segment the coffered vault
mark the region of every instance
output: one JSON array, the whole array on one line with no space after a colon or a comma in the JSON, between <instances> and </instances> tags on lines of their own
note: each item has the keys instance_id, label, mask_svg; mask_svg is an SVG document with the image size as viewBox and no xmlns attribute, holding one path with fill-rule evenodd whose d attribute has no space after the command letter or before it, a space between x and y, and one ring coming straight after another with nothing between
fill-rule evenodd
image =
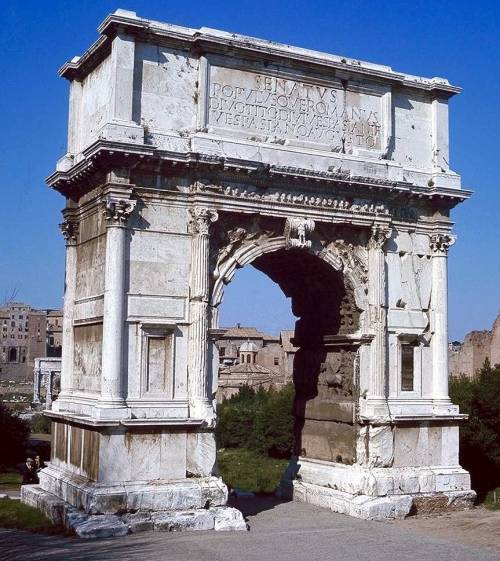
<instances>
[{"instance_id":1,"label":"coffered vault","mask_svg":"<svg viewBox=\"0 0 500 561\"><path fill-rule=\"evenodd\" d=\"M205 529L244 528L240 514L226 507L227 489L216 473L214 396L218 361L210 330L218 327L218 309L225 287L238 268L250 263L274 279L291 299L297 320L295 344L299 347L294 365L296 454L281 490L294 498L364 518L402 517L429 504L450 508L467 506L473 498L468 474L458 464L458 425L462 417L447 395L447 253L454 240L449 210L469 196L448 164L448 100L460 90L441 78L426 79L397 72L388 67L208 29L191 29L140 18L120 9L101 24L99 41L59 70L70 83L68 150L47 182L67 199L62 230L67 244L61 393L47 414L53 421L54 445L50 464L40 475L40 486L23 489L23 500L47 509L54 499L65 513L73 507L93 515L113 514L118 533L134 524L125 512L140 510L151 528L180 518Z\"/></svg>"}]
</instances>

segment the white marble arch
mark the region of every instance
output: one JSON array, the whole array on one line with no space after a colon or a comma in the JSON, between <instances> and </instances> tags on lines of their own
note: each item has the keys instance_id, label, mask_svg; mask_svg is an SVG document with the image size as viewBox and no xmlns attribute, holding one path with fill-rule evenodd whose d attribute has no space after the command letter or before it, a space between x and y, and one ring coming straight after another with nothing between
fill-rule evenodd
<instances>
[{"instance_id":1,"label":"white marble arch","mask_svg":"<svg viewBox=\"0 0 500 561\"><path fill-rule=\"evenodd\" d=\"M271 253L288 248L285 236L276 236L254 242L248 242L237 248L221 265L217 264L214 274L215 279L211 293L210 304L212 309L211 322L212 329L218 327L219 314L218 309L223 300L224 288L234 277L236 270L250 264L256 259L264 254ZM366 283L353 268L346 266L341 256L329 246L320 248L313 247L301 249L310 253L323 260L338 272L345 274L353 290L356 304L361 313L360 322L361 327L365 324L364 318L368 305Z\"/></svg>"}]
</instances>

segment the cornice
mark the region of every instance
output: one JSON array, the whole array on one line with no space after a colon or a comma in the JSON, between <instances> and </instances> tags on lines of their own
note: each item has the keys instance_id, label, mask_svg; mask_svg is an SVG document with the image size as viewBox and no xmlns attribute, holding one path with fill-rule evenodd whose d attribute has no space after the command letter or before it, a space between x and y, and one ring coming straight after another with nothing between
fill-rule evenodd
<instances>
[{"instance_id":1,"label":"cornice","mask_svg":"<svg viewBox=\"0 0 500 561\"><path fill-rule=\"evenodd\" d=\"M421 200L452 208L470 197L472 192L467 190L433 186L419 186L407 181L397 181L353 175L347 170L318 171L302 168L264 164L255 161L232 158L226 158L195 152L179 152L159 150L152 146L99 140L84 151L84 159L66 171L56 171L46 179L48 185L67 197L72 198L88 186L89 179L97 170L104 171L113 167L135 167L142 162L168 164L173 175L190 170L202 173L232 174L240 177L241 182L249 178L257 185L269 186L270 181L284 181L294 184L331 184L349 190L355 187L373 195L381 194ZM357 192L352 194L359 197L362 193Z\"/></svg>"},{"instance_id":2,"label":"cornice","mask_svg":"<svg viewBox=\"0 0 500 561\"><path fill-rule=\"evenodd\" d=\"M266 61L282 62L286 60L295 64L316 67L332 74L339 73L377 80L425 91L445 97L450 97L460 92L461 88L452 85L444 78L424 78L395 71L390 67L317 51L208 28L192 29L137 17L133 12L120 11L106 17L97 30L102 36L84 54L63 65L58 74L70 80L81 79L106 56L110 41L119 33L126 33L151 42L165 42L177 47L181 46L199 54L228 54Z\"/></svg>"}]
</instances>

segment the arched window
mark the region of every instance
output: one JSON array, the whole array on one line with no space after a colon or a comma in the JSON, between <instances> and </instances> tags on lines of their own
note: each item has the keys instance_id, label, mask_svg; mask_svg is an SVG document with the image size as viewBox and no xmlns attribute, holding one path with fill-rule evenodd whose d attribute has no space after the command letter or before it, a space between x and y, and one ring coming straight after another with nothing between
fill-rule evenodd
<instances>
[{"instance_id":1,"label":"arched window","mask_svg":"<svg viewBox=\"0 0 500 561\"><path fill-rule=\"evenodd\" d=\"M9 362L17 362L17 349L15 348L11 348L9 351Z\"/></svg>"}]
</instances>

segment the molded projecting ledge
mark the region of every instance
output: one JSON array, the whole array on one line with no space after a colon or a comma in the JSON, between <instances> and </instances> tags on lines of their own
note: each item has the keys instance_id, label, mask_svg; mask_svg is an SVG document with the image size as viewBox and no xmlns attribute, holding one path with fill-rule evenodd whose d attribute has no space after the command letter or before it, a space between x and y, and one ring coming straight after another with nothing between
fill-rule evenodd
<instances>
[{"instance_id":1,"label":"molded projecting ledge","mask_svg":"<svg viewBox=\"0 0 500 561\"><path fill-rule=\"evenodd\" d=\"M148 418L120 420L96 419L92 417L83 415L67 414L48 410L44 410L44 415L56 421L65 421L72 424L95 427L115 427L119 426L132 427L166 426L171 427L176 427L201 426L205 421L201 419L181 418Z\"/></svg>"}]
</instances>

